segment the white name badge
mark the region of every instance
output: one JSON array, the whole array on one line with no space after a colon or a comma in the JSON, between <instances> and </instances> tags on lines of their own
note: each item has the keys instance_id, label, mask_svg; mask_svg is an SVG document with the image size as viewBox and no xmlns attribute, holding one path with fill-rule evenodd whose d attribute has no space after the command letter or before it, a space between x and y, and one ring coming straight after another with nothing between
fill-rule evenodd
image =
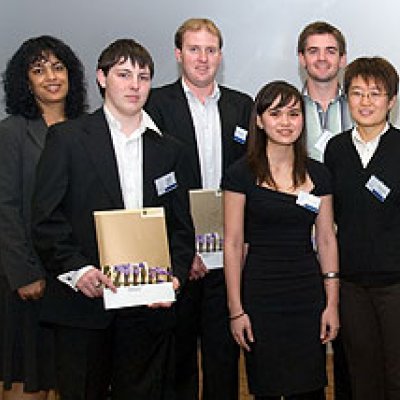
<instances>
[{"instance_id":1,"label":"white name badge","mask_svg":"<svg viewBox=\"0 0 400 400\"><path fill-rule=\"evenodd\" d=\"M177 185L175 174L175 172L171 172L157 179L155 179L155 183L157 191L158 196L161 196L175 189L176 189Z\"/></svg>"},{"instance_id":2,"label":"white name badge","mask_svg":"<svg viewBox=\"0 0 400 400\"><path fill-rule=\"evenodd\" d=\"M321 200L320 198L310 193L302 191L300 191L297 197L296 204L309 210L315 213L318 213L319 211Z\"/></svg>"},{"instance_id":3,"label":"white name badge","mask_svg":"<svg viewBox=\"0 0 400 400\"><path fill-rule=\"evenodd\" d=\"M315 144L314 147L322 153L324 153L326 146L328 142L334 135L333 133L328 130L323 130L321 135L318 140Z\"/></svg>"},{"instance_id":4,"label":"white name badge","mask_svg":"<svg viewBox=\"0 0 400 400\"><path fill-rule=\"evenodd\" d=\"M248 131L238 126L237 126L234 133L234 140L239 143L244 144L246 141L248 133Z\"/></svg>"},{"instance_id":5,"label":"white name badge","mask_svg":"<svg viewBox=\"0 0 400 400\"><path fill-rule=\"evenodd\" d=\"M374 175L371 175L371 176L365 186L379 201L384 202L386 198L389 194L391 190L389 187L388 187Z\"/></svg>"},{"instance_id":6,"label":"white name badge","mask_svg":"<svg viewBox=\"0 0 400 400\"><path fill-rule=\"evenodd\" d=\"M222 269L223 267L223 251L218 251L214 252L203 252L198 254L201 258L204 264L207 268L209 270L218 269Z\"/></svg>"}]
</instances>

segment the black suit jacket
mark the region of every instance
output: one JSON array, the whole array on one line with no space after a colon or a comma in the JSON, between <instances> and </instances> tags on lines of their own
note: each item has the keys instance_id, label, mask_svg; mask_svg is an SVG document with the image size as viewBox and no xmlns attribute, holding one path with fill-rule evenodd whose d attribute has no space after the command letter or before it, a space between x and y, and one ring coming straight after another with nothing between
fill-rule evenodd
<instances>
[{"instance_id":1,"label":"black suit jacket","mask_svg":"<svg viewBox=\"0 0 400 400\"><path fill-rule=\"evenodd\" d=\"M52 277L44 301L43 319L53 322L81 327L97 328L106 326L111 320L113 312L105 311L101 299L90 299L56 280L56 276L70 270L76 270L86 265L99 266L93 214L94 210L107 210L124 208L116 160L109 128L102 109L93 114L84 116L76 120L56 125L50 129L44 150L37 171L37 179L33 202L33 241L44 266ZM194 251L194 236L192 222L190 217L186 188L180 184L181 154L177 145L172 138L159 134L148 129L143 135L143 207L163 206L165 211L174 274L183 282L190 266ZM175 171L179 188L161 196L157 194L154 180L172 171Z\"/></svg>"},{"instance_id":2,"label":"black suit jacket","mask_svg":"<svg viewBox=\"0 0 400 400\"><path fill-rule=\"evenodd\" d=\"M152 90L145 107L161 131L166 132L175 137L184 144L186 153L190 161L190 169L193 175L185 177L187 184L190 188L201 188L202 184L199 158L195 133L193 122L186 96L184 92L180 79L174 83L158 88ZM218 104L221 121L222 151L222 172L224 173L229 165L244 154L246 146L235 141L234 138L234 133L237 126L248 130L250 116L253 105L253 101L248 95L225 87L220 85L221 94Z\"/></svg>"},{"instance_id":3,"label":"black suit jacket","mask_svg":"<svg viewBox=\"0 0 400 400\"><path fill-rule=\"evenodd\" d=\"M31 217L31 204L35 175L35 170L42 150L44 146L47 130L47 126L42 118L29 120L21 116L10 116L0 122L0 158L1 162L0 173L0 275L5 275L11 291L45 277L45 271L33 248L31 237L30 221Z\"/></svg>"}]
</instances>

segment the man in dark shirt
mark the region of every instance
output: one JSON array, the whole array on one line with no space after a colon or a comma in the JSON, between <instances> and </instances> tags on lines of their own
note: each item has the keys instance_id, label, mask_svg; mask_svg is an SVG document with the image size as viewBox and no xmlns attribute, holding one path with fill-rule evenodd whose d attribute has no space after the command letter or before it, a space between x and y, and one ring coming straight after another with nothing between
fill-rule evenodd
<instances>
[{"instance_id":1,"label":"man in dark shirt","mask_svg":"<svg viewBox=\"0 0 400 400\"><path fill-rule=\"evenodd\" d=\"M388 116L397 99L399 77L394 67L387 61L378 57L369 58L363 57L355 60L345 69L344 86L355 127L331 139L326 147L325 162L333 176L334 212L338 230L338 240L340 260L341 288L340 300L342 335L350 372L353 400L389 400L400 399L400 320L398 316L400 305L400 215L399 200L400 186L399 175L400 131L389 124Z\"/></svg>"}]
</instances>

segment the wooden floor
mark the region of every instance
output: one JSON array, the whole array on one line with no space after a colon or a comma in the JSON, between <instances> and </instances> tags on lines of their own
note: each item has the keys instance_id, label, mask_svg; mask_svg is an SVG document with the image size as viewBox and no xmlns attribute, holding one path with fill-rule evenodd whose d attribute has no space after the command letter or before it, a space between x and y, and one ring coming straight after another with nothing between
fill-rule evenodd
<instances>
[{"instance_id":1,"label":"wooden floor","mask_svg":"<svg viewBox=\"0 0 400 400\"><path fill-rule=\"evenodd\" d=\"M252 400L253 398L248 392L244 363L243 357L242 355L240 362L240 400ZM332 358L332 354L327 354L327 364L328 382L328 386L326 390L326 400L333 400L333 379Z\"/></svg>"},{"instance_id":2,"label":"wooden floor","mask_svg":"<svg viewBox=\"0 0 400 400\"><path fill-rule=\"evenodd\" d=\"M240 400L252 400L253 398L248 392L244 362L243 356L241 356L240 363ZM326 390L326 400L333 400L333 379L332 358L332 354L328 353L327 358L328 386ZM57 396L52 392L47 400L59 400ZM2 393L2 386L0 382L0 400L4 399L3 398Z\"/></svg>"}]
</instances>

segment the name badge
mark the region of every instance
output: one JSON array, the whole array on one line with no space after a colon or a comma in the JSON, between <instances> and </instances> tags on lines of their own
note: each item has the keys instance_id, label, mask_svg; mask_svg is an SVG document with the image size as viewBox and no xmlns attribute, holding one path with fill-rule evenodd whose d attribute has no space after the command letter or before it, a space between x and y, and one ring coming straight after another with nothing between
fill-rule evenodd
<instances>
[{"instance_id":1,"label":"name badge","mask_svg":"<svg viewBox=\"0 0 400 400\"><path fill-rule=\"evenodd\" d=\"M322 153L324 153L326 146L328 142L334 135L331 131L324 129L326 130L323 130L321 135L315 144L314 147Z\"/></svg>"},{"instance_id":2,"label":"name badge","mask_svg":"<svg viewBox=\"0 0 400 400\"><path fill-rule=\"evenodd\" d=\"M296 204L311 211L315 213L318 213L319 211L321 200L320 198L310 193L302 191L300 191L297 197Z\"/></svg>"},{"instance_id":3,"label":"name badge","mask_svg":"<svg viewBox=\"0 0 400 400\"><path fill-rule=\"evenodd\" d=\"M177 188L177 184L175 174L175 172L171 172L159 178L154 181L155 183L158 196L161 196Z\"/></svg>"},{"instance_id":4,"label":"name badge","mask_svg":"<svg viewBox=\"0 0 400 400\"><path fill-rule=\"evenodd\" d=\"M371 175L371 176L365 186L380 202L384 202L386 198L389 194L391 190L389 187L388 187L374 175Z\"/></svg>"},{"instance_id":5,"label":"name badge","mask_svg":"<svg viewBox=\"0 0 400 400\"><path fill-rule=\"evenodd\" d=\"M243 144L246 142L248 131L238 126L237 126L234 133L234 140L239 143Z\"/></svg>"}]
</instances>

